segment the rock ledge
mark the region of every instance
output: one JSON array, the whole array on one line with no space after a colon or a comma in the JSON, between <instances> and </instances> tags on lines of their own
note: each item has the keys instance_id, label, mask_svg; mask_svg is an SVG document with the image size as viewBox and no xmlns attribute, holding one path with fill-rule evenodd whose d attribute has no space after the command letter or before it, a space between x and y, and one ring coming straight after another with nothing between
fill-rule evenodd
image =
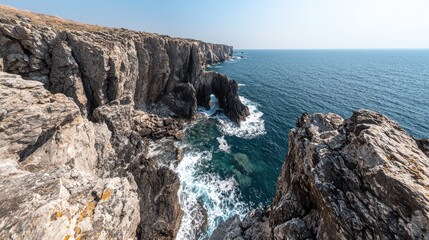
<instances>
[{"instance_id":1,"label":"rock ledge","mask_svg":"<svg viewBox=\"0 0 429 240\"><path fill-rule=\"evenodd\" d=\"M276 194L272 204L263 211L253 209L243 221L231 220L224 222L214 233L211 239L365 239L429 239L429 141L415 139L405 132L397 123L378 113L366 110L359 110L354 112L351 118L345 120L335 114L304 114L297 122L297 127L289 132L289 148L287 157L278 180Z\"/></svg>"}]
</instances>

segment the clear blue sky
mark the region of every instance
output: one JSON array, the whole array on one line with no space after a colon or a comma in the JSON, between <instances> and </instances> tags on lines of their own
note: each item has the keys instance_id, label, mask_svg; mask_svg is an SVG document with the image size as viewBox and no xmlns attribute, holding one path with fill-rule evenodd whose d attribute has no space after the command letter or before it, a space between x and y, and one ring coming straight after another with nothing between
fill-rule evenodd
<instances>
[{"instance_id":1,"label":"clear blue sky","mask_svg":"<svg viewBox=\"0 0 429 240\"><path fill-rule=\"evenodd\" d=\"M224 43L232 45L236 48L282 49L331 48L429 48L429 0L241 0L141 0L137 1L115 0L61 0L0 0L0 3L22 9L59 16L64 18L82 22L115 27L121 27L182 37L193 38L216 43Z\"/></svg>"}]
</instances>

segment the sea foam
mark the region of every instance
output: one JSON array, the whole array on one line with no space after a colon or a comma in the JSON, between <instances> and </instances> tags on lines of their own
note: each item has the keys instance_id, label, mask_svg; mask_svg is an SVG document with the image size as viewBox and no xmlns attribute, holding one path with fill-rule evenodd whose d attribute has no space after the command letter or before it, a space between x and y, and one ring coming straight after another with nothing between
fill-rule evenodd
<instances>
[{"instance_id":1,"label":"sea foam","mask_svg":"<svg viewBox=\"0 0 429 240\"><path fill-rule=\"evenodd\" d=\"M199 107L198 110L198 112L204 114L206 116L212 116L216 113L217 113L219 109L219 105L218 100L212 93L210 96L210 101L209 106L210 104L210 109L208 109L208 110L203 107Z\"/></svg>"},{"instance_id":2,"label":"sea foam","mask_svg":"<svg viewBox=\"0 0 429 240\"><path fill-rule=\"evenodd\" d=\"M263 118L262 119L263 113L257 109L258 105L255 103L245 98L240 96L240 99L244 105L246 105L249 109L250 114L245 121L241 122L240 127L235 123L231 121L225 116L219 116L218 120L220 123L219 127L220 131L226 135L249 139L254 138L260 135L266 134L265 124Z\"/></svg>"},{"instance_id":3,"label":"sea foam","mask_svg":"<svg viewBox=\"0 0 429 240\"><path fill-rule=\"evenodd\" d=\"M185 155L182 161L173 169L177 174L180 180L180 187L178 192L180 204L184 213L178 234L176 239L207 239L211 234L219 223L238 213L242 218L247 209L245 204L239 200L239 193L237 189L237 183L234 178L222 179L216 174L204 172L201 172L203 167L211 160L212 154L207 151L188 151Z\"/></svg>"},{"instance_id":4,"label":"sea foam","mask_svg":"<svg viewBox=\"0 0 429 240\"><path fill-rule=\"evenodd\" d=\"M216 138L219 143L219 148L222 152L223 151L227 153L230 153L230 148L232 147L230 147L225 139L225 136L221 136Z\"/></svg>"}]
</instances>

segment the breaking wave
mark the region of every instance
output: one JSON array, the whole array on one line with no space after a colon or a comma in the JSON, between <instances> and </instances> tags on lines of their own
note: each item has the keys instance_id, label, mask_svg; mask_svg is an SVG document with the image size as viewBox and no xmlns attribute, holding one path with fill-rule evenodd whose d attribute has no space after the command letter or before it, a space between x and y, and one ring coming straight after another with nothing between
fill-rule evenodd
<instances>
[{"instance_id":1,"label":"breaking wave","mask_svg":"<svg viewBox=\"0 0 429 240\"><path fill-rule=\"evenodd\" d=\"M238 184L234 178L225 179L221 179L217 174L202 172L203 169L212 158L212 154L207 151L190 151L184 155L183 159L174 169L180 180L180 187L178 192L180 204L184 213L178 234L176 239L207 239L211 234L219 223L238 213L242 218L247 211L246 204L239 200L239 193L237 187Z\"/></svg>"},{"instance_id":2,"label":"breaking wave","mask_svg":"<svg viewBox=\"0 0 429 240\"><path fill-rule=\"evenodd\" d=\"M246 105L249 109L250 114L245 121L241 122L240 126L235 123L230 121L225 115L219 116L218 120L220 123L219 130L226 135L249 139L254 138L260 135L266 134L265 124L263 118L262 119L263 113L257 109L258 105L255 103L245 98L240 96L240 99L244 105Z\"/></svg>"},{"instance_id":3,"label":"breaking wave","mask_svg":"<svg viewBox=\"0 0 429 240\"><path fill-rule=\"evenodd\" d=\"M221 136L216 138L219 143L219 149L222 151L227 152L225 153L230 153L230 149L231 149L224 137L225 136Z\"/></svg>"}]
</instances>

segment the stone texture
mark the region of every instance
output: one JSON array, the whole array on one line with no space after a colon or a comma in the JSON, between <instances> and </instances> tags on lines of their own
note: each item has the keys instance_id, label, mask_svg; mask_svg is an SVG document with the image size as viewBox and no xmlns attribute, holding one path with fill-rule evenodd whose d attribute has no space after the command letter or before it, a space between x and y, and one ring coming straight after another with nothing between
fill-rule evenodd
<instances>
[{"instance_id":1,"label":"stone texture","mask_svg":"<svg viewBox=\"0 0 429 240\"><path fill-rule=\"evenodd\" d=\"M194 118L198 105L206 106L212 92L219 97L227 115L237 122L244 120L249 114L247 107L242 104L238 97L237 84L219 73L205 71L206 64L223 61L232 56L232 46L206 43L197 40L174 38L162 35L118 29L87 26L60 19L53 21L51 16L35 15L24 12L12 14L18 10L0 6L0 10L4 15L0 20L0 58L3 63L3 71L22 75L24 78L41 81L47 89L55 93L63 93L67 96L72 97L83 113L92 117L93 110L112 101L130 96L135 103L136 108L144 109L151 104L157 103L166 105L177 117ZM52 24L46 27L39 18L50 20ZM18 15L24 15L32 21L23 21ZM87 31L75 31L82 28ZM214 91L203 91L208 88Z\"/></svg>"},{"instance_id":2,"label":"stone texture","mask_svg":"<svg viewBox=\"0 0 429 240\"><path fill-rule=\"evenodd\" d=\"M354 111L351 118L345 120L334 114L304 114L297 122L297 127L289 133L289 152L278 180L276 194L272 204L259 214L251 213L240 223L242 233L239 237L249 239L429 239L429 158L427 154L428 140L416 140L408 134L396 123L381 114L366 110ZM234 239L221 237L216 239ZM234 229L234 225L228 227Z\"/></svg>"},{"instance_id":3,"label":"stone texture","mask_svg":"<svg viewBox=\"0 0 429 240\"><path fill-rule=\"evenodd\" d=\"M136 230L138 239L174 239L178 231L183 213L180 207L177 196L177 192L179 188L179 180L172 170L167 167L159 165L159 161L150 157L148 153L149 140L145 138L145 133L140 131L142 125L145 125L144 129L152 129L150 135L162 137L176 137L179 130L176 124L176 120L169 118L164 119L153 115L134 110L133 103L130 98L117 100L98 108L94 112L95 121L105 123L112 132L112 137L111 142L115 152L112 162L105 162L103 166L109 172L116 171L120 175L130 173L138 186L137 191L139 198L140 213L141 219L139 226ZM171 146L174 157L176 156L174 147Z\"/></svg>"},{"instance_id":4,"label":"stone texture","mask_svg":"<svg viewBox=\"0 0 429 240\"><path fill-rule=\"evenodd\" d=\"M206 74L203 84L205 86L199 90L197 97L199 103L200 102L203 107L209 108L210 99L210 95L213 94L218 99L219 105L224 111L227 116L232 120L239 124L242 121L250 114L249 109L244 105L241 102L238 95L238 84L233 80L229 80L226 76L219 74L215 72L210 72Z\"/></svg>"},{"instance_id":5,"label":"stone texture","mask_svg":"<svg viewBox=\"0 0 429 240\"><path fill-rule=\"evenodd\" d=\"M101 154L113 151L109 143L110 133L102 124L93 123L82 117L76 104L62 94L50 94L40 82L24 80L18 76L0 73L0 146L0 187L2 191L0 198L0 239L105 239L110 238L131 239L135 237L137 227L140 221L137 187L132 177L100 177L98 169L102 168L98 159Z\"/></svg>"},{"instance_id":6,"label":"stone texture","mask_svg":"<svg viewBox=\"0 0 429 240\"><path fill-rule=\"evenodd\" d=\"M183 39L154 34L82 24L54 17L23 11L0 5L0 71L0 159L0 185L2 192L0 199L0 239L175 239L183 214L176 195L180 184L176 175L165 164L166 159L179 160L184 154L170 142L182 139L184 122L194 117L198 105L203 105L196 96L206 85L217 86L215 94L225 100L229 105L224 104L226 114L237 122L245 119L247 108L239 100L235 82L218 73L209 73L205 71L206 64L223 61L232 56L232 47L189 39ZM162 159L149 155L149 144L160 139L169 139L168 149Z\"/></svg>"}]
</instances>

